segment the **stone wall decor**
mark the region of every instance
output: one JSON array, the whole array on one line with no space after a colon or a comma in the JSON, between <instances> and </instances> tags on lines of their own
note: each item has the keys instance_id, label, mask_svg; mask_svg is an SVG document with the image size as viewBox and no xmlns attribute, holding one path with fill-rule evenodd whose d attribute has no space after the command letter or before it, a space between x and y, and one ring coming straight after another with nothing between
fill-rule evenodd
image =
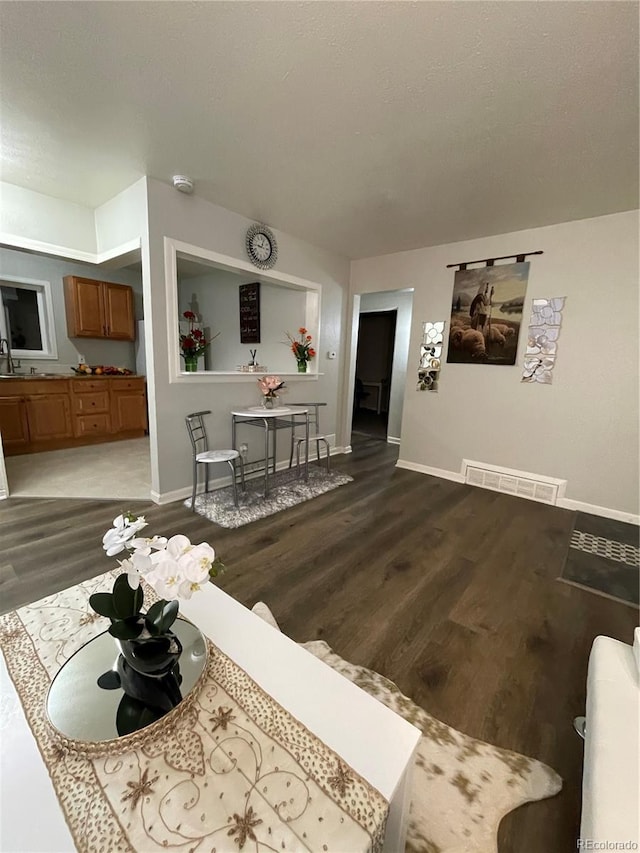
<instances>
[{"instance_id":1,"label":"stone wall decor","mask_svg":"<svg viewBox=\"0 0 640 853\"><path fill-rule=\"evenodd\" d=\"M557 355L557 345L560 332L563 308L566 296L554 298L541 298L532 300L532 311L528 331L528 338L521 382L552 384L552 374Z\"/></svg>"},{"instance_id":2,"label":"stone wall decor","mask_svg":"<svg viewBox=\"0 0 640 853\"><path fill-rule=\"evenodd\" d=\"M437 391L442 358L442 353L445 325L445 321L438 321L434 322L424 322L423 327L423 341L420 348L420 360L419 364L417 390L424 391Z\"/></svg>"}]
</instances>

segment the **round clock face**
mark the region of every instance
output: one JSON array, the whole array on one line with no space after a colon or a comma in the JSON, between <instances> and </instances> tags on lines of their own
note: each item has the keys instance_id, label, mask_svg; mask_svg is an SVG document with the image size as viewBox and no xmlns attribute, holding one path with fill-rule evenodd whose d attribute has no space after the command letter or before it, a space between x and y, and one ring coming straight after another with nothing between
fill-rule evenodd
<instances>
[{"instance_id":1,"label":"round clock face","mask_svg":"<svg viewBox=\"0 0 640 853\"><path fill-rule=\"evenodd\" d=\"M246 247L249 257L253 264L263 269L267 269L273 266L277 259L277 245L274 236L266 226L255 224L248 229L246 237Z\"/></svg>"},{"instance_id":2,"label":"round clock face","mask_svg":"<svg viewBox=\"0 0 640 853\"><path fill-rule=\"evenodd\" d=\"M266 236L262 233L256 233L251 242L252 250L256 258L262 261L267 261L272 252L271 244Z\"/></svg>"}]
</instances>

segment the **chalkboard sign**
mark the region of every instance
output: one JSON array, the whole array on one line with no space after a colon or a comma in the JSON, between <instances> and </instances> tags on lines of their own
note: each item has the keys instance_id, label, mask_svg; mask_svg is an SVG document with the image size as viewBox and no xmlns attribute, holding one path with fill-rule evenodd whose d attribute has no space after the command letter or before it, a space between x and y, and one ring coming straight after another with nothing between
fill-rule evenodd
<instances>
[{"instance_id":1,"label":"chalkboard sign","mask_svg":"<svg viewBox=\"0 0 640 853\"><path fill-rule=\"evenodd\" d=\"M241 343L251 344L252 343L260 343L260 282L239 285L240 332L240 337Z\"/></svg>"}]
</instances>

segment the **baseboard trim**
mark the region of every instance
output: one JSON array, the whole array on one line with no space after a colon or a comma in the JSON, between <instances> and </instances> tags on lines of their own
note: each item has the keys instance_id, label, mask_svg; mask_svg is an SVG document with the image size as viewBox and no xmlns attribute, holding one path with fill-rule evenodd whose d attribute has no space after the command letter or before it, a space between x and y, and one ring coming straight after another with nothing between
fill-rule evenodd
<instances>
[{"instance_id":1,"label":"baseboard trim","mask_svg":"<svg viewBox=\"0 0 640 853\"><path fill-rule=\"evenodd\" d=\"M640 515L638 515L615 509L587 503L566 498L562 498L557 501L556 505L561 508L582 512L636 525L640 525Z\"/></svg>"},{"instance_id":2,"label":"baseboard trim","mask_svg":"<svg viewBox=\"0 0 640 853\"><path fill-rule=\"evenodd\" d=\"M430 475L460 483L464 483L464 476L456 472L415 463L406 460L400 459L396 462L396 467Z\"/></svg>"},{"instance_id":3,"label":"baseboard trim","mask_svg":"<svg viewBox=\"0 0 640 853\"><path fill-rule=\"evenodd\" d=\"M559 498L555 505L559 508L578 511L632 524L640 525L640 515L635 514L615 509L592 504L567 498ZM461 474L443 469L436 468L400 459L396 462L396 467L438 477L460 483L465 483L465 477Z\"/></svg>"},{"instance_id":4,"label":"baseboard trim","mask_svg":"<svg viewBox=\"0 0 640 853\"><path fill-rule=\"evenodd\" d=\"M401 441L400 437L390 436L388 434L386 441L390 444L396 445L400 445Z\"/></svg>"}]
</instances>

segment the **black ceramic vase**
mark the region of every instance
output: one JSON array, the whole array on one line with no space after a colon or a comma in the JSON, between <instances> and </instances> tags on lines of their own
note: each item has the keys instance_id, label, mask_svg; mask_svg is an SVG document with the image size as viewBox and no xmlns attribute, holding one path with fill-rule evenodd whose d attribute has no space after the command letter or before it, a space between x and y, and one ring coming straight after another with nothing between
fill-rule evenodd
<instances>
[{"instance_id":1,"label":"black ceramic vase","mask_svg":"<svg viewBox=\"0 0 640 853\"><path fill-rule=\"evenodd\" d=\"M176 666L183 649L178 638L173 632L169 631L164 634L157 636L142 636L131 639L117 641L122 655L131 668L144 676L160 678L171 672Z\"/></svg>"}]
</instances>

